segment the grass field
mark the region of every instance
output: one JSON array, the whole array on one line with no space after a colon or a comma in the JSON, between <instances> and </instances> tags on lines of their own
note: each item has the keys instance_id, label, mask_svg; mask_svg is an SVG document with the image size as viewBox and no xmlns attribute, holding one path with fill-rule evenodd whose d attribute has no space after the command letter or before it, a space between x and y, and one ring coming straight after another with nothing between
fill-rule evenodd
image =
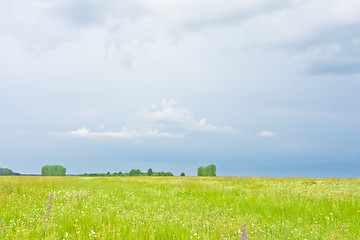
<instances>
[{"instance_id":1,"label":"grass field","mask_svg":"<svg viewBox=\"0 0 360 240\"><path fill-rule=\"evenodd\" d=\"M23 177L0 177L0 239L242 239L241 226L246 223L248 239L360 239L360 179L258 178L229 178L215 177L211 178L189 177L122 177L100 178L72 177Z\"/></svg>"}]
</instances>

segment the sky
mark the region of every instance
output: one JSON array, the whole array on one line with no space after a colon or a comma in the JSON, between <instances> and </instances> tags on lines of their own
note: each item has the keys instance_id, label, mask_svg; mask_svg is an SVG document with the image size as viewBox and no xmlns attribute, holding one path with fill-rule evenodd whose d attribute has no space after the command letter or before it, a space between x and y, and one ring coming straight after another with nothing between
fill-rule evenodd
<instances>
[{"instance_id":1,"label":"sky","mask_svg":"<svg viewBox=\"0 0 360 240\"><path fill-rule=\"evenodd\" d=\"M187 176L195 175L199 166L216 164L218 176L309 177L360 177L360 2L356 0L205 0L170 1L166 0L54 0L16 0L0 2L0 166L22 173L40 173L42 166L56 164L66 167L69 174L97 172L127 172L134 167L144 171L151 167L155 171L170 171L177 175L184 171Z\"/></svg>"}]
</instances>

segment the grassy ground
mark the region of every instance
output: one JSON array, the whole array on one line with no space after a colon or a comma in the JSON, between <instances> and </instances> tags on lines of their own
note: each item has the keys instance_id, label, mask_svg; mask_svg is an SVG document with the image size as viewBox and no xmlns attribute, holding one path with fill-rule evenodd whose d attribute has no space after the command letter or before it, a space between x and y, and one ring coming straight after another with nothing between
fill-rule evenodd
<instances>
[{"instance_id":1,"label":"grassy ground","mask_svg":"<svg viewBox=\"0 0 360 240\"><path fill-rule=\"evenodd\" d=\"M241 239L241 226L246 223L248 239L360 239L360 179L241 178L159 177L97 178L75 177L23 177L0 177L0 239L178 239Z\"/></svg>"}]
</instances>

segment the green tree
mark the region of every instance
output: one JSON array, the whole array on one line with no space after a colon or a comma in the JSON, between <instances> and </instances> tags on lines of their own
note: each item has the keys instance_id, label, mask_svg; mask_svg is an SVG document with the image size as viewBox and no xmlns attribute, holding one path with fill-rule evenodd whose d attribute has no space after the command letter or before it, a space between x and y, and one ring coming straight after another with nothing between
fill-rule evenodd
<instances>
[{"instance_id":1,"label":"green tree","mask_svg":"<svg viewBox=\"0 0 360 240\"><path fill-rule=\"evenodd\" d=\"M205 167L206 168L202 167L199 167L198 170L198 176L216 176L216 166L213 164L210 165Z\"/></svg>"},{"instance_id":2,"label":"green tree","mask_svg":"<svg viewBox=\"0 0 360 240\"><path fill-rule=\"evenodd\" d=\"M153 172L151 168L149 168L147 174L148 176L152 176L153 174Z\"/></svg>"},{"instance_id":3,"label":"green tree","mask_svg":"<svg viewBox=\"0 0 360 240\"><path fill-rule=\"evenodd\" d=\"M131 176L140 176L141 175L141 171L138 169L131 169L130 173L128 174Z\"/></svg>"},{"instance_id":4,"label":"green tree","mask_svg":"<svg viewBox=\"0 0 360 240\"><path fill-rule=\"evenodd\" d=\"M205 173L205 168L203 167L199 167L197 172L198 176L206 176L204 175Z\"/></svg>"},{"instance_id":5,"label":"green tree","mask_svg":"<svg viewBox=\"0 0 360 240\"><path fill-rule=\"evenodd\" d=\"M42 172L42 176L50 176L50 172L49 167L51 166L45 165L47 166L43 166L41 172Z\"/></svg>"},{"instance_id":6,"label":"green tree","mask_svg":"<svg viewBox=\"0 0 360 240\"><path fill-rule=\"evenodd\" d=\"M216 166L213 164L212 164L208 166L209 168L209 176L216 176Z\"/></svg>"},{"instance_id":7,"label":"green tree","mask_svg":"<svg viewBox=\"0 0 360 240\"><path fill-rule=\"evenodd\" d=\"M182 171L181 176L185 176L185 173L183 172Z\"/></svg>"},{"instance_id":8,"label":"green tree","mask_svg":"<svg viewBox=\"0 0 360 240\"><path fill-rule=\"evenodd\" d=\"M5 175L21 175L18 173L16 173L11 170L7 168L0 168L0 175L4 176Z\"/></svg>"},{"instance_id":9,"label":"green tree","mask_svg":"<svg viewBox=\"0 0 360 240\"><path fill-rule=\"evenodd\" d=\"M43 167L41 171L42 172L42 176L65 176L66 172L66 168L63 167L59 165L47 165Z\"/></svg>"}]
</instances>

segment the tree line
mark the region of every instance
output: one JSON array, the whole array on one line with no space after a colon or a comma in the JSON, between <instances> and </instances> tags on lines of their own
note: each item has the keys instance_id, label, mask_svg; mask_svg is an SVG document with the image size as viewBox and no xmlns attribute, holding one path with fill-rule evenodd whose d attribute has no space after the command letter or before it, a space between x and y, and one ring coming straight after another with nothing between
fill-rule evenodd
<instances>
[{"instance_id":1,"label":"tree line","mask_svg":"<svg viewBox=\"0 0 360 240\"><path fill-rule=\"evenodd\" d=\"M13 176L20 175L20 173L14 172L10 169L6 168L0 168L0 176L8 176L15 175Z\"/></svg>"},{"instance_id":2,"label":"tree line","mask_svg":"<svg viewBox=\"0 0 360 240\"><path fill-rule=\"evenodd\" d=\"M142 173L140 169L131 169L129 173L116 172L112 173L108 172L106 174L104 173L90 173L80 174L79 176L100 177L104 177L119 176L123 177L130 176L174 176L174 174L170 172L154 172L150 167L147 172L143 172ZM216 165L212 164L205 167L200 166L197 172L197 176L216 176ZM181 172L180 176L185 176L185 173Z\"/></svg>"},{"instance_id":3,"label":"tree line","mask_svg":"<svg viewBox=\"0 0 360 240\"><path fill-rule=\"evenodd\" d=\"M123 177L128 176L174 176L174 174L170 172L154 172L150 167L147 172L143 172L139 169L132 169L127 173L118 172L110 173L111 172L103 173L88 173L78 175L80 176L100 177L121 176ZM58 165L46 165L41 169L42 176L66 176L66 168L62 166ZM216 165L212 164L205 167L200 166L197 172L197 176L216 176ZM13 172L13 171L7 168L0 168L0 175L20 175L20 173ZM185 172L181 172L180 176L185 176Z\"/></svg>"},{"instance_id":4,"label":"tree line","mask_svg":"<svg viewBox=\"0 0 360 240\"><path fill-rule=\"evenodd\" d=\"M127 173L117 172L112 173L108 172L106 174L104 173L94 173L86 174L88 173L78 175L81 176L100 177L122 176L120 177L133 176L174 176L174 174L170 172L162 172L164 171L158 172L153 172L153 171L150 167L147 172L141 172L141 170L139 169L131 169L130 172ZM182 175L180 176L185 176L185 173L181 173Z\"/></svg>"}]
</instances>

